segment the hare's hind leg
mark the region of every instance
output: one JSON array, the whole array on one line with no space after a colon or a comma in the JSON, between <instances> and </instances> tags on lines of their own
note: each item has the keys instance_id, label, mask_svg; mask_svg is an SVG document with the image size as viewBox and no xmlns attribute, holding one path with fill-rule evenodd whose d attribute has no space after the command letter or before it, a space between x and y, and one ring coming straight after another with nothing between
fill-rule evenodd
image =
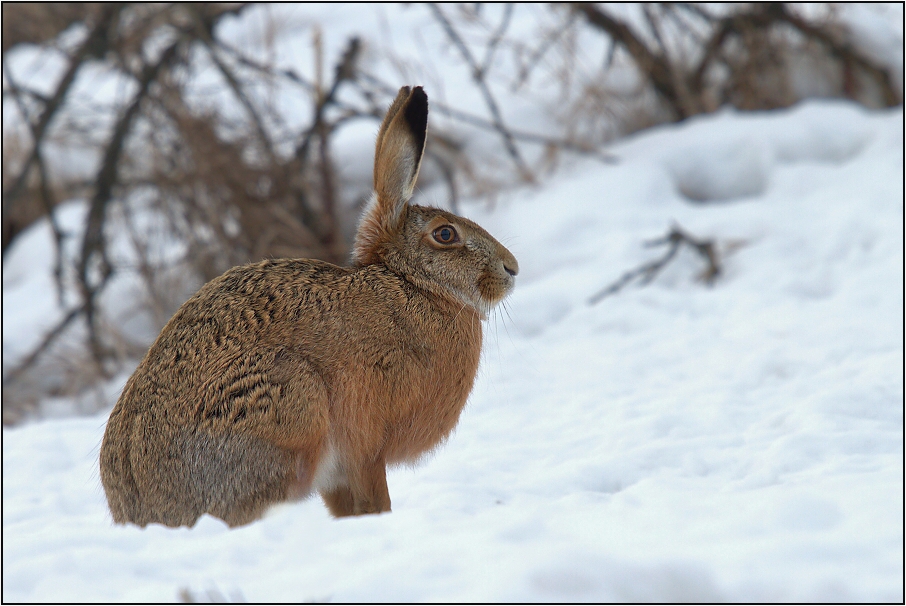
<instances>
[{"instance_id":1,"label":"hare's hind leg","mask_svg":"<svg viewBox=\"0 0 906 606\"><path fill-rule=\"evenodd\" d=\"M154 406L147 406L144 412L139 412L125 391L123 396L112 412L106 428L100 455L101 478L114 522L119 524L132 523L142 527L152 523L160 523L171 527L192 526L204 512L203 503L193 482L185 481L184 461L168 447L169 428L161 425Z\"/></svg>"},{"instance_id":2,"label":"hare's hind leg","mask_svg":"<svg viewBox=\"0 0 906 606\"><path fill-rule=\"evenodd\" d=\"M139 516L139 494L133 475L129 453L128 422L123 406L117 405L111 414L105 432L100 452L100 476L114 522L121 525L130 522L136 523Z\"/></svg>"},{"instance_id":3,"label":"hare's hind leg","mask_svg":"<svg viewBox=\"0 0 906 606\"><path fill-rule=\"evenodd\" d=\"M199 491L205 495L205 511L225 521L232 527L247 524L260 518L270 506L287 499L290 487L296 476L294 454L257 437L239 434L217 436L216 444L217 454L209 454L205 464L196 469L195 481L200 484Z\"/></svg>"},{"instance_id":4,"label":"hare's hind leg","mask_svg":"<svg viewBox=\"0 0 906 606\"><path fill-rule=\"evenodd\" d=\"M206 460L212 468L200 470L199 479L206 478L204 492L208 497L207 511L234 526L244 525L261 517L270 506L283 501L300 499L311 495L315 471L321 458L327 431L328 393L323 380L305 361L277 355L268 371L268 389L246 389L250 393L230 401L230 413L218 427L224 442L218 445L219 458L208 455Z\"/></svg>"}]
</instances>

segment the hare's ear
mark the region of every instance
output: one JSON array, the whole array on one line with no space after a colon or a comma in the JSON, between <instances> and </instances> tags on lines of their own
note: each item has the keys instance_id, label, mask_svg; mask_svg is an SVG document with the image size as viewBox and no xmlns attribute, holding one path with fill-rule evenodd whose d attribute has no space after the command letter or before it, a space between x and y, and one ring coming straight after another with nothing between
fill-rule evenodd
<instances>
[{"instance_id":1,"label":"hare's ear","mask_svg":"<svg viewBox=\"0 0 906 606\"><path fill-rule=\"evenodd\" d=\"M360 265L376 262L375 256L380 243L385 241L400 228L408 202L412 196L425 147L427 126L428 102L422 87L402 87L388 111L377 136L374 167L374 195L365 210L359 224L353 254L353 261Z\"/></svg>"}]
</instances>

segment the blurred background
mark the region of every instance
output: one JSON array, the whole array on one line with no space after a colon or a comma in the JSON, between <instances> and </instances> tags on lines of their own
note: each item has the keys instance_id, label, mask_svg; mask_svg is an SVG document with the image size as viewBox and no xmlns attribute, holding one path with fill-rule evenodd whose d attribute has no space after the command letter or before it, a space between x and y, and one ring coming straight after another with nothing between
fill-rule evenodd
<instances>
[{"instance_id":1,"label":"blurred background","mask_svg":"<svg viewBox=\"0 0 906 606\"><path fill-rule=\"evenodd\" d=\"M2 238L4 273L3 424L14 424L48 415L92 413L111 405L110 385L120 386L169 317L200 285L232 266L271 257L298 256L345 264L359 211L370 193L374 135L385 110L401 85L425 85L431 114L426 155L415 201L467 212L469 206L492 207L503 191L538 186L580 157L611 165L620 159L607 151L610 142L654 125L683 121L727 107L750 111L788 107L810 96L848 98L870 108L892 107L903 102L902 7L898 5L766 4L528 4L304 5L224 3L3 3L2 10L3 91ZM29 262L7 267L13 251Z\"/></svg>"}]
</instances>

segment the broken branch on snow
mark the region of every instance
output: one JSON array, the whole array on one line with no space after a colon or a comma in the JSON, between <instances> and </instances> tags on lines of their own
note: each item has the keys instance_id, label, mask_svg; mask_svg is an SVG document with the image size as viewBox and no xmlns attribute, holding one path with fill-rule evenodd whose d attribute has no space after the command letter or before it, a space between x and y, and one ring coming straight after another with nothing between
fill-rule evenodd
<instances>
[{"instance_id":1,"label":"broken branch on snow","mask_svg":"<svg viewBox=\"0 0 906 606\"><path fill-rule=\"evenodd\" d=\"M646 242L644 246L651 247L667 244L668 248L665 254L659 258L638 267L623 274L620 278L591 297L588 301L589 305L594 305L607 296L615 294L632 281L638 278L643 286L651 282L656 276L675 256L681 246L685 244L701 256L707 264L705 270L698 277L708 285L712 285L721 272L722 268L715 241L711 240L700 240L691 236L675 224L666 236Z\"/></svg>"}]
</instances>

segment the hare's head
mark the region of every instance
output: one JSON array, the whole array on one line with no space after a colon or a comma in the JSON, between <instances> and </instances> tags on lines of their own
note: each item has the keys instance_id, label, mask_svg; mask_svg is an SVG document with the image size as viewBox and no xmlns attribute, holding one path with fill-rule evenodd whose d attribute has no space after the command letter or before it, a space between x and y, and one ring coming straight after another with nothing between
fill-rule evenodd
<instances>
[{"instance_id":1,"label":"hare's head","mask_svg":"<svg viewBox=\"0 0 906 606\"><path fill-rule=\"evenodd\" d=\"M427 97L421 87L403 87L388 111L377 136L374 173L375 192L360 221L353 253L353 263L358 266L381 264L405 277L419 287L458 300L474 309L483 316L512 290L518 266L515 256L477 224L441 209L409 205L425 147L428 109Z\"/></svg>"}]
</instances>

